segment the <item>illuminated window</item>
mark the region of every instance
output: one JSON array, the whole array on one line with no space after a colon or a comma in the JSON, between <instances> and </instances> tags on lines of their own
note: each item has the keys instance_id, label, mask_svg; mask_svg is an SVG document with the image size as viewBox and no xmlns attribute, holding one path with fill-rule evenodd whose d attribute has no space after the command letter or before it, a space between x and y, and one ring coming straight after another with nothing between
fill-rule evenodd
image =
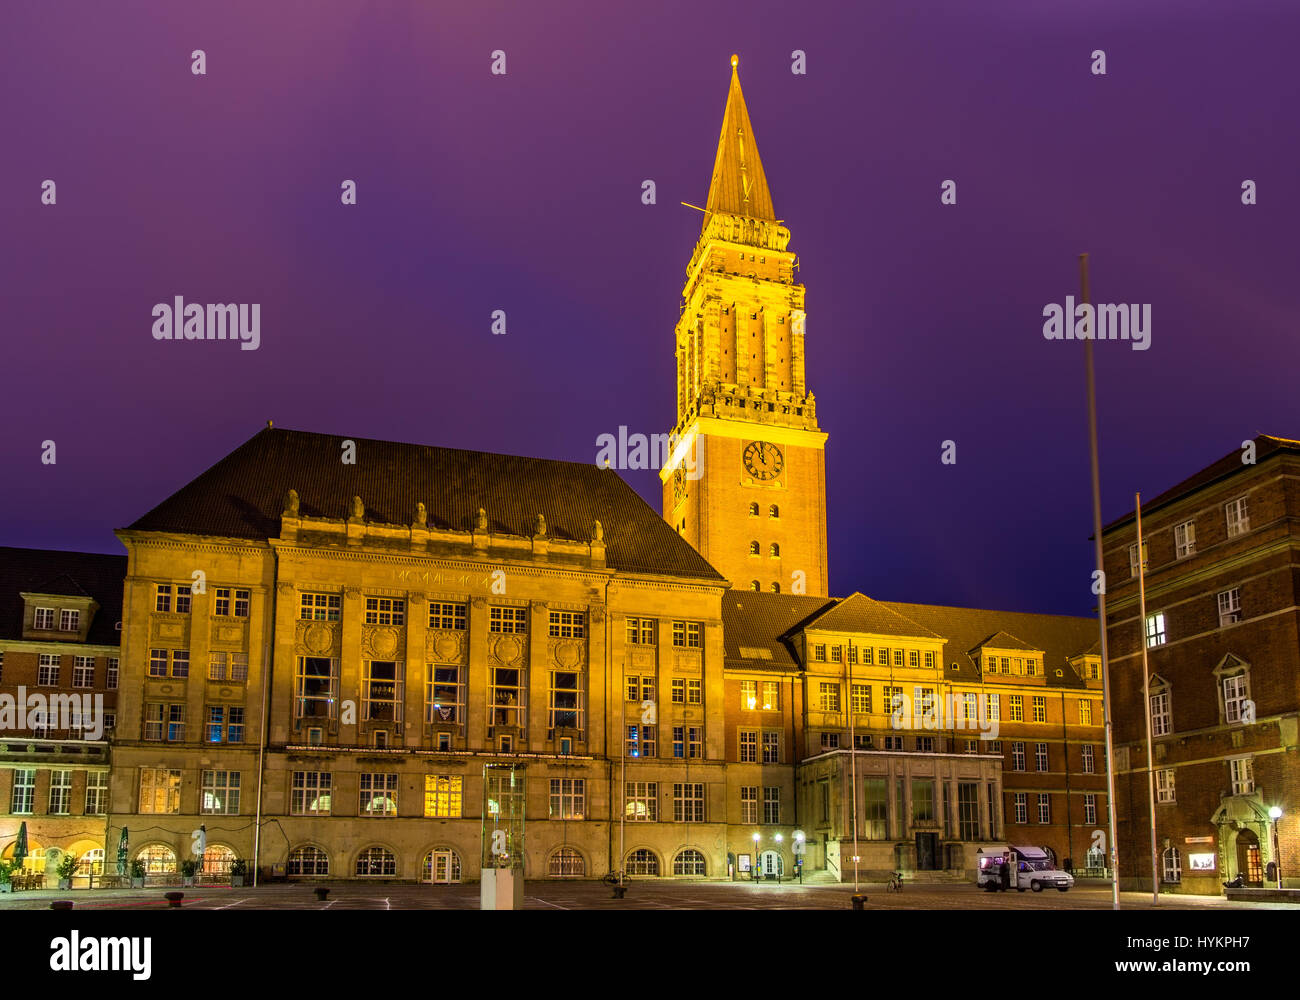
<instances>
[{"instance_id":1,"label":"illuminated window","mask_svg":"<svg viewBox=\"0 0 1300 1000\"><path fill-rule=\"evenodd\" d=\"M655 729L653 725L646 724L644 725L627 725L626 730L626 752L629 757L640 758L652 757L656 756L656 740Z\"/></svg>"},{"instance_id":2,"label":"illuminated window","mask_svg":"<svg viewBox=\"0 0 1300 1000\"><path fill-rule=\"evenodd\" d=\"M760 555L761 551L759 542L756 540L752 540L749 544L749 555L754 556Z\"/></svg>"},{"instance_id":3,"label":"illuminated window","mask_svg":"<svg viewBox=\"0 0 1300 1000\"><path fill-rule=\"evenodd\" d=\"M329 876L329 866L328 857L324 851L314 846L303 846L292 849L288 857L287 874L293 876Z\"/></svg>"},{"instance_id":4,"label":"illuminated window","mask_svg":"<svg viewBox=\"0 0 1300 1000\"><path fill-rule=\"evenodd\" d=\"M576 849L568 847L561 847L551 854L548 863L548 874L552 876L566 877L578 877L586 874L586 868L585 861L582 856Z\"/></svg>"},{"instance_id":5,"label":"illuminated window","mask_svg":"<svg viewBox=\"0 0 1300 1000\"><path fill-rule=\"evenodd\" d=\"M1165 615L1162 611L1148 616L1146 622L1147 647L1153 647L1164 644L1167 640Z\"/></svg>"},{"instance_id":6,"label":"illuminated window","mask_svg":"<svg viewBox=\"0 0 1300 1000\"><path fill-rule=\"evenodd\" d=\"M161 845L150 845L137 854L136 859L145 865L146 874L150 875L163 874L175 874L177 869L175 852L171 848Z\"/></svg>"},{"instance_id":7,"label":"illuminated window","mask_svg":"<svg viewBox=\"0 0 1300 1000\"><path fill-rule=\"evenodd\" d=\"M370 773L364 772L359 775L359 811L361 816L396 816L397 810L398 775L394 773Z\"/></svg>"},{"instance_id":8,"label":"illuminated window","mask_svg":"<svg viewBox=\"0 0 1300 1000\"><path fill-rule=\"evenodd\" d=\"M395 855L386 848L376 846L367 848L358 855L355 868L355 874L360 877L394 877L396 873L396 862Z\"/></svg>"},{"instance_id":9,"label":"illuminated window","mask_svg":"<svg viewBox=\"0 0 1300 1000\"><path fill-rule=\"evenodd\" d=\"M757 681L753 680L742 680L740 683L741 699L741 706L742 710L753 710L757 708Z\"/></svg>"},{"instance_id":10,"label":"illuminated window","mask_svg":"<svg viewBox=\"0 0 1300 1000\"><path fill-rule=\"evenodd\" d=\"M462 807L462 775L425 775L424 817L433 818L460 818Z\"/></svg>"},{"instance_id":11,"label":"illuminated window","mask_svg":"<svg viewBox=\"0 0 1300 1000\"><path fill-rule=\"evenodd\" d=\"M1175 774L1174 769L1164 769L1156 772L1156 783L1157 801L1161 803L1171 803L1176 801Z\"/></svg>"},{"instance_id":12,"label":"illuminated window","mask_svg":"<svg viewBox=\"0 0 1300 1000\"><path fill-rule=\"evenodd\" d=\"M780 709L779 682L775 681L764 681L762 687L762 709L765 711L776 711Z\"/></svg>"},{"instance_id":13,"label":"illuminated window","mask_svg":"<svg viewBox=\"0 0 1300 1000\"><path fill-rule=\"evenodd\" d=\"M819 709L824 712L840 712L840 687L838 683L830 682L819 682Z\"/></svg>"},{"instance_id":14,"label":"illuminated window","mask_svg":"<svg viewBox=\"0 0 1300 1000\"><path fill-rule=\"evenodd\" d=\"M332 776L330 772L294 771L292 775L290 811L292 815L329 815L331 810Z\"/></svg>"},{"instance_id":15,"label":"illuminated window","mask_svg":"<svg viewBox=\"0 0 1300 1000\"><path fill-rule=\"evenodd\" d=\"M1023 696L1016 694L1009 695L1010 705L1010 710L1009 721L1015 722L1019 722L1023 721Z\"/></svg>"},{"instance_id":16,"label":"illuminated window","mask_svg":"<svg viewBox=\"0 0 1300 1000\"><path fill-rule=\"evenodd\" d=\"M1185 558L1195 553L1196 549L1196 538L1194 521L1188 521L1175 526L1174 531L1176 558L1180 559Z\"/></svg>"},{"instance_id":17,"label":"illuminated window","mask_svg":"<svg viewBox=\"0 0 1300 1000\"><path fill-rule=\"evenodd\" d=\"M625 814L627 821L652 822L657 821L657 803L658 787L656 782L628 782L626 788Z\"/></svg>"},{"instance_id":18,"label":"illuminated window","mask_svg":"<svg viewBox=\"0 0 1300 1000\"><path fill-rule=\"evenodd\" d=\"M201 775L201 812L205 814L235 815L239 813L241 778L240 771L224 770L202 770Z\"/></svg>"},{"instance_id":19,"label":"illuminated window","mask_svg":"<svg viewBox=\"0 0 1300 1000\"><path fill-rule=\"evenodd\" d=\"M178 769L152 768L140 768L139 812L143 814L178 814L180 810L180 793L182 772Z\"/></svg>"},{"instance_id":20,"label":"illuminated window","mask_svg":"<svg viewBox=\"0 0 1300 1000\"><path fill-rule=\"evenodd\" d=\"M549 816L553 819L583 819L585 814L585 779L564 778L562 779L550 779Z\"/></svg>"},{"instance_id":21,"label":"illuminated window","mask_svg":"<svg viewBox=\"0 0 1300 1000\"><path fill-rule=\"evenodd\" d=\"M1247 498L1243 496L1226 503L1224 508L1227 528L1227 534L1229 538L1242 534L1249 530L1250 525L1247 507Z\"/></svg>"},{"instance_id":22,"label":"illuminated window","mask_svg":"<svg viewBox=\"0 0 1300 1000\"><path fill-rule=\"evenodd\" d=\"M704 856L700 851L693 849L685 849L678 854L674 860L673 874L679 876L704 876L706 872L706 865Z\"/></svg>"},{"instance_id":23,"label":"illuminated window","mask_svg":"<svg viewBox=\"0 0 1300 1000\"><path fill-rule=\"evenodd\" d=\"M762 741L762 763L767 764L780 763L780 732L775 730L764 730L761 735Z\"/></svg>"},{"instance_id":24,"label":"illuminated window","mask_svg":"<svg viewBox=\"0 0 1300 1000\"><path fill-rule=\"evenodd\" d=\"M1241 618L1241 607L1239 587L1217 594L1217 599L1220 627L1222 627L1239 622Z\"/></svg>"},{"instance_id":25,"label":"illuminated window","mask_svg":"<svg viewBox=\"0 0 1300 1000\"><path fill-rule=\"evenodd\" d=\"M1032 699L1032 714L1033 722L1038 723L1042 723L1046 721L1045 712L1045 696L1034 696Z\"/></svg>"},{"instance_id":26,"label":"illuminated window","mask_svg":"<svg viewBox=\"0 0 1300 1000\"><path fill-rule=\"evenodd\" d=\"M1090 726L1092 723L1093 714L1092 710L1093 706L1091 701L1087 699L1080 699L1078 703L1079 721L1080 725Z\"/></svg>"},{"instance_id":27,"label":"illuminated window","mask_svg":"<svg viewBox=\"0 0 1300 1000\"><path fill-rule=\"evenodd\" d=\"M428 668L426 686L426 723L452 723L461 721L463 704L463 689L460 666L451 664L430 664Z\"/></svg>"}]
</instances>

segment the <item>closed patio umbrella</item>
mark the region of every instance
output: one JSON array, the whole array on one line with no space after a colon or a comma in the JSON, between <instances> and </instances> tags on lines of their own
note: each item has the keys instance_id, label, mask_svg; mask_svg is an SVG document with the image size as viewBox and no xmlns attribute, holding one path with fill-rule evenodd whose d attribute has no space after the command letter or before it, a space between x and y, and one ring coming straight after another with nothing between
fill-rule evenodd
<instances>
[{"instance_id":1,"label":"closed patio umbrella","mask_svg":"<svg viewBox=\"0 0 1300 1000\"><path fill-rule=\"evenodd\" d=\"M13 853L14 860L20 867L29 853L28 842L27 824L24 820L20 825Z\"/></svg>"},{"instance_id":2,"label":"closed patio umbrella","mask_svg":"<svg viewBox=\"0 0 1300 1000\"><path fill-rule=\"evenodd\" d=\"M124 826L121 831L117 853L117 872L119 876L125 876L127 872L128 840L128 829Z\"/></svg>"}]
</instances>

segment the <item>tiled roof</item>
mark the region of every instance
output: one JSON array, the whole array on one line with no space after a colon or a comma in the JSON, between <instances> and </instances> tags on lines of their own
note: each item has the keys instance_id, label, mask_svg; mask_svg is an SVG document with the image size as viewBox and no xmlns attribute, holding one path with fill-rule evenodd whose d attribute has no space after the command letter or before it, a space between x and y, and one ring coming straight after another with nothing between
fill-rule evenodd
<instances>
[{"instance_id":1,"label":"tiled roof","mask_svg":"<svg viewBox=\"0 0 1300 1000\"><path fill-rule=\"evenodd\" d=\"M1066 661L1084 650L1100 635L1098 621L1092 618L886 602L893 609L942 635L947 639L944 652L945 676L955 679L979 680L980 674L967 651L977 649L982 640L1002 632L1022 638L1024 648L1043 651L1045 676L1049 686L1082 687L1083 682ZM958 671L950 669L953 662L958 663ZM1062 677L1055 676L1058 669L1062 671Z\"/></svg>"},{"instance_id":2,"label":"tiled roof","mask_svg":"<svg viewBox=\"0 0 1300 1000\"><path fill-rule=\"evenodd\" d=\"M1200 489L1231 477L1246 468L1242 462L1242 448L1237 448L1210 465L1153 498L1142 503L1144 515L1152 513L1159 508L1191 494ZM1253 439L1256 450L1256 466L1277 453L1300 455L1300 441L1266 435L1260 435ZM1112 521L1103 528L1103 535L1134 520L1135 512L1131 510L1124 515Z\"/></svg>"},{"instance_id":3,"label":"tiled roof","mask_svg":"<svg viewBox=\"0 0 1300 1000\"><path fill-rule=\"evenodd\" d=\"M1066 661L1091 648L1099 636L1097 620L1089 618L875 601L858 594L843 600L782 594L730 591L723 598L724 643L728 668L800 670L801 666L791 637L806 628L823 628L844 607L844 624L834 625L835 631L855 631L849 626L856 612L847 606L852 604L890 622L906 621L914 631L883 634L944 637L943 669L946 679L978 681L981 674L967 651L977 649L986 638L1002 635L1010 639L1020 637L1018 646L1003 645L999 648L1021 648L1043 651L1045 675L1049 686L1081 687L1084 683ZM770 650L770 660L753 655L758 649ZM877 626L882 622L868 617L866 621ZM879 627L862 631L881 633Z\"/></svg>"},{"instance_id":4,"label":"tiled roof","mask_svg":"<svg viewBox=\"0 0 1300 1000\"><path fill-rule=\"evenodd\" d=\"M918 638L939 638L938 634L893 609L885 603L874 600L859 593L846 597L808 623L807 628L829 631L848 632Z\"/></svg>"},{"instance_id":5,"label":"tiled roof","mask_svg":"<svg viewBox=\"0 0 1300 1000\"><path fill-rule=\"evenodd\" d=\"M1026 642L1004 631L1000 630L986 637L968 652L974 652L979 649L986 646L998 649L1017 649L1031 651L1040 650L1038 646Z\"/></svg>"},{"instance_id":6,"label":"tiled roof","mask_svg":"<svg viewBox=\"0 0 1300 1000\"><path fill-rule=\"evenodd\" d=\"M91 622L87 642L97 645L120 645L120 635L115 626L122 618L123 589L127 566L127 556L52 550L0 547L0 639L22 639L24 602L21 596L24 592L64 596L91 597L100 605Z\"/></svg>"},{"instance_id":7,"label":"tiled roof","mask_svg":"<svg viewBox=\"0 0 1300 1000\"><path fill-rule=\"evenodd\" d=\"M802 624L834 604L831 598L732 590L723 594L722 611L726 666L757 669L800 670L792 645L785 636L797 631Z\"/></svg>"},{"instance_id":8,"label":"tiled roof","mask_svg":"<svg viewBox=\"0 0 1300 1000\"><path fill-rule=\"evenodd\" d=\"M603 525L607 565L618 571L720 580L724 579L614 471L587 464L356 438L356 464L341 463L343 437L267 427L129 526L134 531L181 533L260 540L278 536L287 490L298 491L302 516L346 520L353 495L363 499L366 521L405 526L413 520L417 503L425 502L430 529L471 530L479 507L486 509L490 531L529 536L537 514L545 516L548 537L589 542L596 519Z\"/></svg>"},{"instance_id":9,"label":"tiled roof","mask_svg":"<svg viewBox=\"0 0 1300 1000\"><path fill-rule=\"evenodd\" d=\"M777 220L736 69L734 65L706 208L709 213L723 213L770 221ZM706 215L704 221L706 227L710 217Z\"/></svg>"}]
</instances>

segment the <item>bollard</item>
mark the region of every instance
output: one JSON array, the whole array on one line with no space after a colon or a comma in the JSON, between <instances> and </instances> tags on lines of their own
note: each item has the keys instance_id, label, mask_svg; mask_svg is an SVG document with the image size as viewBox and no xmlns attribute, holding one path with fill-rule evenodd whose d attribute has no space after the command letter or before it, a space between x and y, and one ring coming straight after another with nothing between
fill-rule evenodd
<instances>
[{"instance_id":1,"label":"bollard","mask_svg":"<svg viewBox=\"0 0 1300 1000\"><path fill-rule=\"evenodd\" d=\"M163 894L168 903L169 908L180 908L182 904L182 900L184 896L184 892L173 891Z\"/></svg>"},{"instance_id":2,"label":"bollard","mask_svg":"<svg viewBox=\"0 0 1300 1000\"><path fill-rule=\"evenodd\" d=\"M50 903L50 909L55 910L72 910L74 906L73 900L55 900Z\"/></svg>"},{"instance_id":3,"label":"bollard","mask_svg":"<svg viewBox=\"0 0 1300 1000\"><path fill-rule=\"evenodd\" d=\"M864 909L867 898L866 894L854 894L851 898L852 906L853 910L860 911Z\"/></svg>"},{"instance_id":4,"label":"bollard","mask_svg":"<svg viewBox=\"0 0 1300 1000\"><path fill-rule=\"evenodd\" d=\"M326 901L329 895L330 889L326 887L317 887L313 890L318 901Z\"/></svg>"},{"instance_id":5,"label":"bollard","mask_svg":"<svg viewBox=\"0 0 1300 1000\"><path fill-rule=\"evenodd\" d=\"M623 885L616 885L613 889L615 899L623 899L627 890L627 886Z\"/></svg>"}]
</instances>

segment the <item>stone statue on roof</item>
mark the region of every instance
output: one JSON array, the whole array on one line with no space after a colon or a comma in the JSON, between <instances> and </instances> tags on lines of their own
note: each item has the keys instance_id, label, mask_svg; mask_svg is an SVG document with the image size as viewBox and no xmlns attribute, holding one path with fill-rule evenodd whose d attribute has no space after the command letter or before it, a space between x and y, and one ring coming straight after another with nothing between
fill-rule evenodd
<instances>
[{"instance_id":1,"label":"stone statue on roof","mask_svg":"<svg viewBox=\"0 0 1300 1000\"><path fill-rule=\"evenodd\" d=\"M300 510L300 500L298 492L293 489L289 489L285 497L284 508L282 516L298 517Z\"/></svg>"},{"instance_id":2,"label":"stone statue on roof","mask_svg":"<svg viewBox=\"0 0 1300 1000\"><path fill-rule=\"evenodd\" d=\"M488 521L486 512L484 508L478 508L475 526L475 531L487 531L488 527Z\"/></svg>"},{"instance_id":3,"label":"stone statue on roof","mask_svg":"<svg viewBox=\"0 0 1300 1000\"><path fill-rule=\"evenodd\" d=\"M415 522L416 526L423 527L427 525L427 510L426 505L422 502L418 502L416 506Z\"/></svg>"},{"instance_id":4,"label":"stone statue on roof","mask_svg":"<svg viewBox=\"0 0 1300 1000\"><path fill-rule=\"evenodd\" d=\"M536 516L534 524L534 536L539 538L547 536L547 528L544 515L539 513Z\"/></svg>"},{"instance_id":5,"label":"stone statue on roof","mask_svg":"<svg viewBox=\"0 0 1300 1000\"><path fill-rule=\"evenodd\" d=\"M593 541L598 542L603 542L604 532L602 524L599 520L595 520L593 524Z\"/></svg>"},{"instance_id":6,"label":"stone statue on roof","mask_svg":"<svg viewBox=\"0 0 1300 1000\"><path fill-rule=\"evenodd\" d=\"M359 496L352 497L351 516L356 519L360 519L364 518L365 510L363 502Z\"/></svg>"}]
</instances>

